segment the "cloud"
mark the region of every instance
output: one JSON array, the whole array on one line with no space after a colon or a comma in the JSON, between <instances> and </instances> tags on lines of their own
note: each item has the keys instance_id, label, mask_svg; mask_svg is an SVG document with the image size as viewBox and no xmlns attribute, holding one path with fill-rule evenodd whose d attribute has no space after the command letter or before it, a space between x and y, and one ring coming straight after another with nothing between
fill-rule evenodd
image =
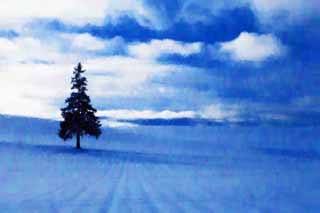
<instances>
[{"instance_id":1,"label":"cloud","mask_svg":"<svg viewBox=\"0 0 320 213\"><path fill-rule=\"evenodd\" d=\"M68 91L71 74L65 71L70 67L61 65L31 64L0 64L0 83L2 86L0 93L2 100L0 103L0 113L4 114L23 115L36 117L55 118L59 116L59 104L54 101L61 99L67 95Z\"/></svg>"},{"instance_id":2,"label":"cloud","mask_svg":"<svg viewBox=\"0 0 320 213\"><path fill-rule=\"evenodd\" d=\"M147 95L153 89L149 83L154 77L158 76L158 77L167 75L173 72L187 72L191 70L196 70L196 68L181 65L169 64L162 64L156 61L124 56L110 56L106 57L99 57L87 60L85 62L87 69L90 70L91 76L88 76L89 81L95 82L90 86L90 90L98 97L109 97L113 96L124 97L139 97Z\"/></svg>"},{"instance_id":3,"label":"cloud","mask_svg":"<svg viewBox=\"0 0 320 213\"><path fill-rule=\"evenodd\" d=\"M218 121L233 122L252 122L262 124L282 124L280 123L292 125L298 124L307 125L319 124L319 118L320 114L319 105L320 101L319 97L313 96L306 96L292 99L290 103L286 104L276 103L261 103L253 101L246 101L244 100L236 102L228 100L222 100L216 101L212 104L203 108L198 114L203 118L209 119L213 119Z\"/></svg>"},{"instance_id":4,"label":"cloud","mask_svg":"<svg viewBox=\"0 0 320 213\"><path fill-rule=\"evenodd\" d=\"M70 82L72 71L74 64L45 64L23 63L16 63L12 64L0 64L0 83L3 89L0 92L2 99L0 106L0 113L52 118L59 118L59 108L62 107L65 98L69 95L70 89ZM84 63L84 67L87 71L86 75L89 81L88 92L92 99L97 101L101 98L120 97L126 97L135 98L148 96L149 93L157 94L158 87L150 85L150 80L156 75L164 75L169 72L175 72L180 70L187 71L174 65L163 65L149 62L149 63L135 59L124 57L105 57L98 59L92 59Z\"/></svg>"},{"instance_id":5,"label":"cloud","mask_svg":"<svg viewBox=\"0 0 320 213\"><path fill-rule=\"evenodd\" d=\"M106 48L106 42L101 39L95 37L87 33L83 33L85 34L67 34L61 35L65 38L68 39L72 48L83 50L96 51Z\"/></svg>"},{"instance_id":6,"label":"cloud","mask_svg":"<svg viewBox=\"0 0 320 213\"><path fill-rule=\"evenodd\" d=\"M221 43L220 51L223 53L227 53L230 54L231 58L236 61L247 61L260 62L271 57L278 57L283 54L284 48L281 43L277 38L270 34L263 35L259 35L255 33L242 32L237 38L231 41Z\"/></svg>"},{"instance_id":7,"label":"cloud","mask_svg":"<svg viewBox=\"0 0 320 213\"><path fill-rule=\"evenodd\" d=\"M209 119L213 119L217 121L236 121L238 118L238 110L239 112L238 106L234 105L219 103L220 102L216 102L208 106L204 107L204 109L199 112L199 113L202 118Z\"/></svg>"},{"instance_id":8,"label":"cloud","mask_svg":"<svg viewBox=\"0 0 320 213\"><path fill-rule=\"evenodd\" d=\"M259 21L259 23L267 27L276 28L285 26L288 24L299 22L303 22L307 18L317 16L320 10L320 4L318 0L307 0L309 1L301 0L226 0L222 1L208 0L185 0L180 3L180 8L177 13L177 18L172 20L178 21L182 20L191 23L199 23L197 22L206 23L214 21L213 17L223 15L227 11L233 10L239 8L248 8L252 10Z\"/></svg>"},{"instance_id":9,"label":"cloud","mask_svg":"<svg viewBox=\"0 0 320 213\"><path fill-rule=\"evenodd\" d=\"M258 10L267 13L271 13L273 12L287 10L292 11L297 10L303 6L302 3L304 3L300 0L253 0L252 3L252 5Z\"/></svg>"},{"instance_id":10,"label":"cloud","mask_svg":"<svg viewBox=\"0 0 320 213\"><path fill-rule=\"evenodd\" d=\"M211 21L212 17L212 16L209 15L218 15L226 10L242 7L247 5L247 1L245 0L229 0L225 1L203 0L187 0L182 2L181 8L178 15L178 20L184 20L190 23L205 22Z\"/></svg>"},{"instance_id":11,"label":"cloud","mask_svg":"<svg viewBox=\"0 0 320 213\"><path fill-rule=\"evenodd\" d=\"M136 1L128 0L112 1L114 0L93 0L89 1L85 0L67 0L69 1L59 0L54 1L48 0L28 0L24 1L16 0L3 0L0 5L0 26L6 28L10 28L14 27L22 30L25 23L27 23L35 19L56 19L68 24L82 26L87 24L102 25L106 22L111 22L116 23L120 17L127 16L134 18L140 25L157 29L162 27L161 19L157 18L151 8L149 7L141 0Z\"/></svg>"},{"instance_id":12,"label":"cloud","mask_svg":"<svg viewBox=\"0 0 320 213\"><path fill-rule=\"evenodd\" d=\"M115 120L111 120L103 119L101 121L102 126L112 128L131 128L138 127L139 125L127 122L120 122Z\"/></svg>"},{"instance_id":13,"label":"cloud","mask_svg":"<svg viewBox=\"0 0 320 213\"><path fill-rule=\"evenodd\" d=\"M165 119L186 118L194 118L196 117L196 113L192 111L179 111L179 112L167 110L163 111L141 110L143 111L133 110L107 110L103 111L99 111L99 116L122 120L146 119Z\"/></svg>"},{"instance_id":14,"label":"cloud","mask_svg":"<svg viewBox=\"0 0 320 213\"><path fill-rule=\"evenodd\" d=\"M10 0L3 0L0 7L0 20L2 24L6 24L8 19L16 22L27 22L33 19L45 18L54 19L58 19L64 21L68 23L77 24L84 24L92 22L97 23L102 22L105 15L105 11L108 3L103 3L103 1L97 0L89 1L78 1L74 0L66 1L30 0L26 1Z\"/></svg>"},{"instance_id":15,"label":"cloud","mask_svg":"<svg viewBox=\"0 0 320 213\"><path fill-rule=\"evenodd\" d=\"M319 103L319 97L305 97L292 100L292 104L285 105L273 103L274 104L265 104L253 102L243 101L237 103L224 100L215 100L212 104L205 106L198 110L176 111L167 110L163 111L143 110L130 110L126 109L114 110L109 110L99 111L98 113L108 125L109 121L111 126L114 122L116 128L119 122L125 122L124 126L131 123L138 125L148 124L148 122L138 122L138 120L150 120L150 124L159 124L162 122L154 120L172 120L184 118L199 124L208 124L209 121L213 121L228 124L244 124L252 122L252 124L265 124L310 125L319 124L318 120L320 115L320 111L317 107ZM205 119L207 122L202 123ZM171 121L170 124L174 124Z\"/></svg>"},{"instance_id":16,"label":"cloud","mask_svg":"<svg viewBox=\"0 0 320 213\"><path fill-rule=\"evenodd\" d=\"M56 35L57 39L61 38L59 42L63 45L64 51L75 52L83 54L87 53L104 55L108 55L125 54L127 51L127 43L122 37L118 36L108 39L103 39L93 36L88 33L64 33Z\"/></svg>"},{"instance_id":17,"label":"cloud","mask_svg":"<svg viewBox=\"0 0 320 213\"><path fill-rule=\"evenodd\" d=\"M200 52L202 47L202 43L198 42L191 43L187 43L176 41L170 39L166 39L162 40L152 40L148 43L138 43L128 46L129 54L135 57L149 59L155 59L161 56L171 54L177 54L183 56L188 56L194 54L196 54Z\"/></svg>"},{"instance_id":18,"label":"cloud","mask_svg":"<svg viewBox=\"0 0 320 213\"><path fill-rule=\"evenodd\" d=\"M192 111L176 111L166 110L162 111L144 110L133 110L123 109L119 109L117 110L103 110L98 111L98 116L101 117L102 125L107 127L114 128L132 128L137 127L140 125L133 123L137 120L141 120L140 119L144 120L165 119L163 120L179 119L184 118L193 119L197 117L198 116L196 112Z\"/></svg>"},{"instance_id":19,"label":"cloud","mask_svg":"<svg viewBox=\"0 0 320 213\"><path fill-rule=\"evenodd\" d=\"M158 40L161 38L178 38L193 41L203 40L208 41L225 41L226 37L232 37L243 30L266 32L275 32L273 28L260 27L267 22L275 27L289 19L292 23L309 17L312 12L320 9L318 1L286 0L269 1L263 0L234 0L220 1L206 0L166 1L160 2L140 0L136 1L126 0L115 1L107 0L72 0L66 1L28 0L24 1L4 0L0 6L0 32L14 32L14 36L0 35L0 82L4 89L0 93L2 100L0 104L0 113L26 115L42 117L59 117L59 109L70 92L70 79L74 65L80 61L84 64L89 82L89 94L93 101L97 101L97 108L109 109L109 105L119 109L128 104L128 108L153 109L149 114L166 117L175 116L169 113L162 115L162 109L181 115L179 110L191 110L196 117L223 120L228 120L247 116L246 110L250 104L232 105L222 102L210 104L211 99L220 95L240 99L251 98L256 101L258 92L262 91L260 99L272 95L280 87L282 96L290 96L292 84L300 88L298 94L307 93L313 89L318 80L314 77L308 86L297 81L298 71L288 71L284 82L279 81L276 64L271 67L262 62L259 70L270 70L273 76L262 75L246 76L252 73L237 73L244 67L225 61L221 63L211 59L221 55L229 57L234 61L259 62L285 55L285 48L275 36L282 33L267 34L241 33L238 38L228 42L207 44L200 42L191 43L169 39ZM284 44L297 46L291 48L299 51L307 42L297 42L299 38L289 31L286 38L282 37ZM287 111L271 112L266 110L254 111L252 106L251 110L258 114L280 117ZM213 27L221 23L231 22L232 30L219 31ZM171 26L179 28L190 26L190 35L185 36L183 31L177 31L172 28L167 31L161 31ZM122 22L124 17L135 25L134 18L141 26L153 29L137 28L127 25L127 21ZM243 24L236 25L234 19L233 11L239 16L251 16L240 20ZM121 29L116 27L110 31L105 28L105 23L120 24ZM109 37L109 34L128 36L128 41L119 36L112 38L104 39L100 37ZM164 62L161 56L180 55ZM295 63L286 67L290 70L299 69ZM142 40L152 39L147 42L139 42L129 43L133 39ZM254 79L253 84L245 85L245 79ZM308 36L306 40L314 41L315 34ZM2 27L10 29L18 27L17 31L5 31ZM122 34L131 30L134 37ZM207 53L212 47L212 57L208 57ZM317 104L313 102L310 106L317 110ZM256 84L265 80L265 87ZM308 24L306 31L315 30ZM285 63L291 63L289 53ZM200 24L200 29L195 25L200 22L209 24ZM271 79L276 79L276 83L271 85ZM90 27L97 24L104 27ZM91 30L92 34L76 32L87 32ZM307 65L315 62L307 60ZM199 54L190 59L192 54ZM60 30L69 33L60 33ZM299 104L310 100L306 99Z\"/></svg>"},{"instance_id":20,"label":"cloud","mask_svg":"<svg viewBox=\"0 0 320 213\"><path fill-rule=\"evenodd\" d=\"M129 44L120 37L116 37L111 39L102 40L87 34L52 34L51 39L26 36L20 36L13 38L0 38L0 82L4 89L0 93L3 98L0 104L0 113L55 118L59 117L59 109L63 104L64 100L69 94L70 80L74 65L78 62L81 61L87 71L86 75L89 82L89 95L95 100L100 100L100 98L111 98L128 97L133 98L151 96L164 92L164 88L159 85L152 85L152 79L170 74L172 72L187 72L196 68L181 65L171 64L163 64L152 58L143 58L125 55L115 55L120 48L125 52ZM25 110L20 106L25 105Z\"/></svg>"},{"instance_id":21,"label":"cloud","mask_svg":"<svg viewBox=\"0 0 320 213\"><path fill-rule=\"evenodd\" d=\"M163 30L168 28L176 22L183 20L190 23L205 22L211 21L211 15L221 15L224 11L244 7L249 7L254 11L262 23L265 22L275 21L279 14L286 14L291 20L298 20L303 19L311 14L318 14L320 6L317 0L310 0L306 1L302 0L231 0L225 1L203 0L192 0L178 1L174 3L171 1L155 2L146 0L139 0L135 1L129 0L93 0L89 1L85 0L70 0L66 1L60 0L53 1L49 0L27 0L23 1L17 0L2 0L0 7L0 28L23 30L26 23L32 22L32 20L58 20L66 24L80 26L84 26L88 24L101 26L106 23L118 24L122 17L129 17L136 20L141 26L157 30ZM280 22L285 22L286 18L282 18Z\"/></svg>"},{"instance_id":22,"label":"cloud","mask_svg":"<svg viewBox=\"0 0 320 213\"><path fill-rule=\"evenodd\" d=\"M297 21L302 20L308 16L317 14L320 10L320 6L319 1L315 0L303 1L305 0L253 0L251 2L251 6L256 12L261 21L268 22L273 21L271 22L277 21L274 19L281 15L283 20L285 15L289 20L293 21Z\"/></svg>"},{"instance_id":23,"label":"cloud","mask_svg":"<svg viewBox=\"0 0 320 213\"><path fill-rule=\"evenodd\" d=\"M45 43L35 38L31 37L17 37L12 39L4 38L0 38L0 47L1 45L0 54L0 62L11 63L15 62L36 61L44 59L48 61L57 60L63 60L59 52L58 47L51 43Z\"/></svg>"},{"instance_id":24,"label":"cloud","mask_svg":"<svg viewBox=\"0 0 320 213\"><path fill-rule=\"evenodd\" d=\"M232 104L227 104L220 102L216 101L210 105L206 106L202 109L198 111L189 110L185 111L176 111L166 110L162 111L144 110L130 110L126 109L98 111L99 116L117 120L125 120L146 119L170 119L189 118L194 119L192 118L198 119L196 118L210 119L218 121L234 121L238 118L240 110L239 111L239 106Z\"/></svg>"}]
</instances>

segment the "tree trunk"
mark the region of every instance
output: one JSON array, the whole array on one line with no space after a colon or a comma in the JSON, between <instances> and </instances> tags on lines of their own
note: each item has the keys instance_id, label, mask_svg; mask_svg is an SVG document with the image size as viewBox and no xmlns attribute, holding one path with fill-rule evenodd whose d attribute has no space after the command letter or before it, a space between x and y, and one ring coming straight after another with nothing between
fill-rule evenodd
<instances>
[{"instance_id":1,"label":"tree trunk","mask_svg":"<svg viewBox=\"0 0 320 213\"><path fill-rule=\"evenodd\" d=\"M76 147L77 149L81 149L80 144L80 133L77 133L77 140Z\"/></svg>"}]
</instances>

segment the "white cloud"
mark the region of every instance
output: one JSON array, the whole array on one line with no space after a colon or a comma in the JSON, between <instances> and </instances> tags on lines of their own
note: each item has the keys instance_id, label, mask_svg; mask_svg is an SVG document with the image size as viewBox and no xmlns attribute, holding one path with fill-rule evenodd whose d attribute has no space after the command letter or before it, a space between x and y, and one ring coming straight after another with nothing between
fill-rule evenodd
<instances>
[{"instance_id":1,"label":"white cloud","mask_svg":"<svg viewBox=\"0 0 320 213\"><path fill-rule=\"evenodd\" d=\"M59 103L55 103L55 100L64 97L68 92L69 85L71 74L66 73L67 66L57 65L56 66L40 64L0 64L0 83L3 87L0 91L1 100L0 105L0 114L7 114L22 115L38 117L55 118L59 116Z\"/></svg>"},{"instance_id":2,"label":"white cloud","mask_svg":"<svg viewBox=\"0 0 320 213\"><path fill-rule=\"evenodd\" d=\"M78 53L64 53L60 52L58 41L53 39L50 42L31 37L22 37L24 36L11 39L4 38L0 38L0 83L2 86L0 93L2 100L0 103L0 113L5 114L25 115L28 116L54 118L58 117L60 103L56 103L55 100L64 97L68 92L70 86L69 84L73 67L79 57Z\"/></svg>"},{"instance_id":3,"label":"white cloud","mask_svg":"<svg viewBox=\"0 0 320 213\"><path fill-rule=\"evenodd\" d=\"M238 106L234 105L230 105L217 102L205 107L203 107L205 108L201 111L199 113L202 118L211 119L213 119L219 121L236 121L238 118L238 112L239 114Z\"/></svg>"},{"instance_id":4,"label":"white cloud","mask_svg":"<svg viewBox=\"0 0 320 213\"><path fill-rule=\"evenodd\" d=\"M164 10L161 4L155 6L147 3L143 0L120 0L116 1L112 0L58 0L54 1L50 0L2 0L0 6L0 28L14 28L19 30L23 30L25 24L35 19L57 19L65 23L82 26L88 24L101 25L106 22L117 23L120 17L128 16L136 20L140 25L158 30L164 29L171 25L175 21L182 19L192 23L210 21L207 11L215 15L222 13L226 10L248 6L252 8L261 22L267 22L274 19L279 13L286 14L294 20L302 19L310 14L318 14L320 5L318 0L240 0L217 1L211 0L186 0L181 3L181 9L173 17L165 14L172 14Z\"/></svg>"},{"instance_id":5,"label":"white cloud","mask_svg":"<svg viewBox=\"0 0 320 213\"><path fill-rule=\"evenodd\" d=\"M105 48L106 46L106 42L101 39L95 37L90 35L89 33L85 33L83 34L65 34L61 36L67 39L68 39L72 47L72 48L84 50L95 51L101 50Z\"/></svg>"},{"instance_id":6,"label":"white cloud","mask_svg":"<svg viewBox=\"0 0 320 213\"><path fill-rule=\"evenodd\" d=\"M160 56L167 54L178 54L183 56L187 56L198 53L200 52L202 47L202 43L198 42L190 43L186 43L173 40L169 39L165 39L163 40L152 40L148 43L139 43L133 44L128 47L129 53L131 55L139 58L154 59L158 58Z\"/></svg>"},{"instance_id":7,"label":"white cloud","mask_svg":"<svg viewBox=\"0 0 320 213\"><path fill-rule=\"evenodd\" d=\"M232 59L238 61L250 61L259 62L271 57L276 57L280 56L283 52L284 48L281 43L277 38L270 34L264 35L260 35L253 33L242 32L235 40L221 43L221 47L220 51L225 53L229 53Z\"/></svg>"},{"instance_id":8,"label":"white cloud","mask_svg":"<svg viewBox=\"0 0 320 213\"><path fill-rule=\"evenodd\" d=\"M310 13L312 13L313 7L317 7L317 3L319 7L319 3L313 0L306 1L302 0L253 0L251 3L252 7L257 13L260 17L261 18L272 18L278 14L281 13L287 13L285 14L289 16L289 18L302 18Z\"/></svg>"},{"instance_id":9,"label":"white cloud","mask_svg":"<svg viewBox=\"0 0 320 213\"><path fill-rule=\"evenodd\" d=\"M115 122L114 128L120 120L129 120L144 119L167 119L186 118L195 119L200 118L213 120L221 122L230 122L257 121L289 121L294 118L295 114L303 112L306 107L311 110L317 112L319 111L317 107L319 102L319 97L305 97L294 100L290 105L285 106L278 104L267 106L263 104L259 104L252 102L247 102L229 103L217 100L197 111L173 111L167 110L163 111L141 110L129 110L125 109L117 110L110 110L98 111L98 115L107 118L103 118L107 124L109 121L111 126Z\"/></svg>"},{"instance_id":10,"label":"white cloud","mask_svg":"<svg viewBox=\"0 0 320 213\"><path fill-rule=\"evenodd\" d=\"M70 80L73 68L75 64L70 63L62 64L36 64L30 63L20 63L0 64L0 83L2 86L0 93L2 100L0 104L0 113L32 116L54 118L58 116L59 107L63 105L64 99L69 95L70 89ZM107 57L96 59L91 59L84 63L84 67L87 71L86 75L89 82L89 94L94 100L105 97L144 97L147 93L159 89L151 87L148 83L155 75L164 75L169 72L182 70L185 71L189 67L184 68L173 65L163 65L152 62L148 62L126 57Z\"/></svg>"},{"instance_id":11,"label":"white cloud","mask_svg":"<svg viewBox=\"0 0 320 213\"><path fill-rule=\"evenodd\" d=\"M0 6L0 26L10 28L14 26L23 27L23 24L29 22L33 19L58 19L64 23L78 25L93 24L100 25L107 21L116 22L120 16L126 15L136 19L141 25L148 27L161 28L162 26L161 22L154 14L144 3L142 0L135 1L129 0L114 1L112 0L66 0L23 0L25 1L17 0L2 0Z\"/></svg>"},{"instance_id":12,"label":"white cloud","mask_svg":"<svg viewBox=\"0 0 320 213\"><path fill-rule=\"evenodd\" d=\"M105 14L107 3L103 3L103 0L84 1L72 0L64 1L34 0L21 1L15 0L2 0L0 8L0 21L6 23L6 20L14 20L22 22L29 21L35 18L57 18L70 23L75 24L84 24L87 22L101 22Z\"/></svg>"},{"instance_id":13,"label":"white cloud","mask_svg":"<svg viewBox=\"0 0 320 213\"><path fill-rule=\"evenodd\" d=\"M299 23L303 23L307 19L318 16L320 9L320 5L319 0L254 0L250 2L250 3L253 10L259 19L262 24L269 30L270 28L275 29L285 29L289 25Z\"/></svg>"},{"instance_id":14,"label":"white cloud","mask_svg":"<svg viewBox=\"0 0 320 213\"><path fill-rule=\"evenodd\" d=\"M232 104L227 104L217 101L212 104L204 107L204 108L198 111L186 110L188 111L176 111L166 110L162 111L142 110L132 110L124 109L112 110L108 110L98 111L98 115L113 120L124 120L147 119L165 119L188 118L196 118L213 119L217 121L237 121L241 118L239 117L240 113L240 107L236 105Z\"/></svg>"},{"instance_id":15,"label":"white cloud","mask_svg":"<svg viewBox=\"0 0 320 213\"><path fill-rule=\"evenodd\" d=\"M140 125L132 124L134 123L124 122L120 122L115 120L111 120L103 119L101 121L102 126L108 127L111 128L132 128L137 127Z\"/></svg>"},{"instance_id":16,"label":"white cloud","mask_svg":"<svg viewBox=\"0 0 320 213\"><path fill-rule=\"evenodd\" d=\"M90 53L95 53L101 51L105 54L113 54L119 52L124 52L126 48L126 44L122 37L116 37L103 40L88 34L67 34L63 33L61 34L52 34L50 38L44 37L19 36L12 39L0 37L0 63L21 63L44 62L62 64L60 63L66 64L75 63L79 61L87 60L93 57Z\"/></svg>"},{"instance_id":17,"label":"white cloud","mask_svg":"<svg viewBox=\"0 0 320 213\"><path fill-rule=\"evenodd\" d=\"M20 62L38 60L42 59L51 61L54 60L60 60L61 56L59 52L57 47L52 44L46 43L46 44L39 40L31 37L17 37L19 38L10 39L4 38L0 38L0 62L10 63L15 62Z\"/></svg>"},{"instance_id":18,"label":"white cloud","mask_svg":"<svg viewBox=\"0 0 320 213\"><path fill-rule=\"evenodd\" d=\"M143 97L165 91L163 87L159 92L159 85L151 86L150 81L157 76L161 77L172 72L184 72L197 69L190 67L181 65L169 64L162 64L154 59L129 56L97 56L93 54L102 48L102 44L99 39L94 37L85 35L85 40L92 40L93 43L97 42L94 48L90 50L90 43L81 42L81 49L70 47L65 50L63 47L68 44L72 45L71 40L75 37L79 37L83 40L83 34L77 35L71 34L65 35L53 34L49 40L23 36L10 39L4 38L0 38L0 83L3 88L0 93L2 100L0 104L0 113L53 118L59 117L59 108L64 103L64 99L69 95L70 80L73 68L77 62L82 61L87 72L86 75L89 82L89 95L94 99L110 97ZM115 49L109 51L116 51L120 47L125 49L127 44L119 36L115 38L103 41L108 49ZM89 49L89 53L80 50Z\"/></svg>"},{"instance_id":19,"label":"white cloud","mask_svg":"<svg viewBox=\"0 0 320 213\"><path fill-rule=\"evenodd\" d=\"M123 119L127 120L142 119L166 119L185 118L194 118L196 117L196 113L192 111L179 111L177 112L168 110L162 111L158 111L144 110L140 111L136 110L107 110L103 111L98 111L99 116L103 116L108 117L114 119Z\"/></svg>"},{"instance_id":20,"label":"white cloud","mask_svg":"<svg viewBox=\"0 0 320 213\"><path fill-rule=\"evenodd\" d=\"M115 55L121 53L127 53L127 43L122 37L118 36L108 39L103 39L93 36L88 33L79 34L75 33L64 33L56 35L56 40L57 38L59 43L63 48L65 52L80 54L87 57L84 58L86 59L92 54L98 53L106 55Z\"/></svg>"},{"instance_id":21,"label":"white cloud","mask_svg":"<svg viewBox=\"0 0 320 213\"><path fill-rule=\"evenodd\" d=\"M191 70L195 70L196 68L181 65L169 64L162 64L152 60L148 60L123 56L109 56L107 57L101 57L90 59L85 61L86 69L89 70L92 75L88 77L89 81L95 82L89 85L89 90L99 97L121 96L130 97L137 97L146 95L152 89L148 83L148 81L157 76L162 76L167 75L172 72L187 72Z\"/></svg>"}]
</instances>

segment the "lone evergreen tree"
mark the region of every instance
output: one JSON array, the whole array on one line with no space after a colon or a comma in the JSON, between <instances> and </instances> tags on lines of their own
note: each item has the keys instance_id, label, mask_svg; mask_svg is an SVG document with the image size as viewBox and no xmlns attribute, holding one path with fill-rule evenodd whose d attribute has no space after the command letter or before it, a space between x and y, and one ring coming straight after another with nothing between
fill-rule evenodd
<instances>
[{"instance_id":1,"label":"lone evergreen tree","mask_svg":"<svg viewBox=\"0 0 320 213\"><path fill-rule=\"evenodd\" d=\"M72 92L69 98L66 99L65 102L67 106L61 109L61 114L64 120L60 123L60 127L59 136L65 141L72 138L75 134L76 138L76 148L80 150L80 138L84 135L96 136L94 137L98 138L101 133L100 127L101 127L98 117L94 116L97 110L90 105L90 97L86 94L87 88L87 81L86 77L81 76L85 71L80 63L74 68L72 80L71 82L72 86L71 88Z\"/></svg>"}]
</instances>

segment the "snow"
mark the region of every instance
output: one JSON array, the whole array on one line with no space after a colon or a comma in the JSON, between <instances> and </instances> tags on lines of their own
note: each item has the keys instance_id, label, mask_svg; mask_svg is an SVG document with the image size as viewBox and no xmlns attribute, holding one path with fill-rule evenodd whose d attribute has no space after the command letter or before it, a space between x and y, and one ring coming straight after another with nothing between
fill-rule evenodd
<instances>
[{"instance_id":1,"label":"snow","mask_svg":"<svg viewBox=\"0 0 320 213\"><path fill-rule=\"evenodd\" d=\"M318 145L319 128L315 127L301 128L257 127L141 127L126 129L105 129L103 137L97 141L85 138L82 144L84 148L80 151L73 149L74 141L65 143L56 138L54 123L50 123L53 127L42 131L35 125L24 128L18 127L19 131L16 135L0 130L0 205L1 212L291 212L318 212L320 205L318 198L320 194L320 157ZM25 131L31 131L25 137L21 136Z\"/></svg>"}]
</instances>

